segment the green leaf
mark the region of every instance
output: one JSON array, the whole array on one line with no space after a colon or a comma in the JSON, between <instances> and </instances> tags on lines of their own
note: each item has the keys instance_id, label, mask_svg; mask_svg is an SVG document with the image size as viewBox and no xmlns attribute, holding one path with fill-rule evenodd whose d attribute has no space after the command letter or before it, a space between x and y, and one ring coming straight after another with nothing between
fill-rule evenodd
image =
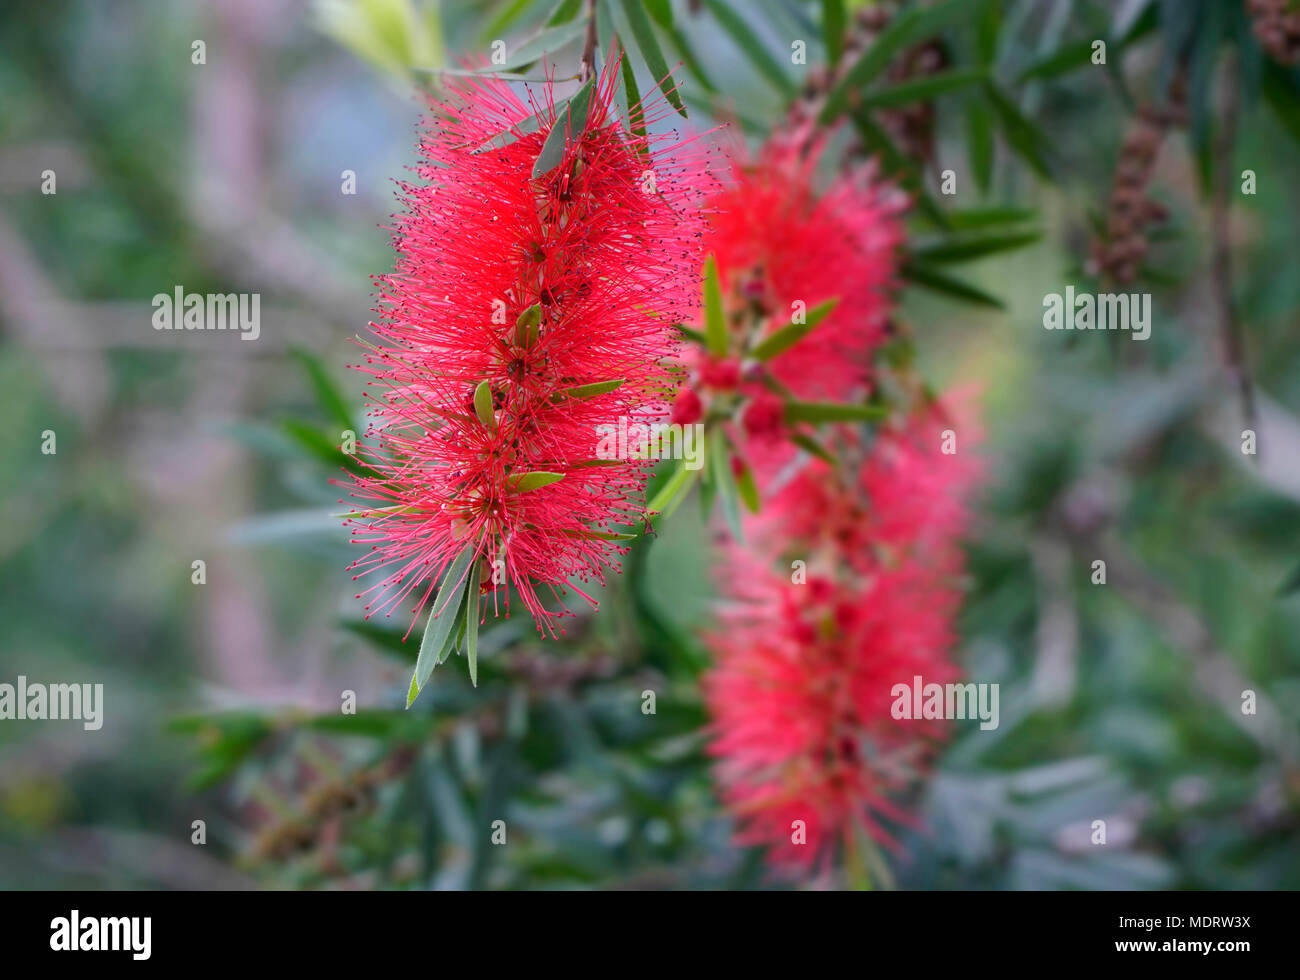
<instances>
[{"instance_id":1,"label":"green leaf","mask_svg":"<svg viewBox=\"0 0 1300 980\"><path fill-rule=\"evenodd\" d=\"M840 298L836 297L820 303L806 312L805 322L801 324L791 321L763 339L751 352L752 357L761 362L767 361L789 349L805 336L827 316L838 304Z\"/></svg>"},{"instance_id":2,"label":"green leaf","mask_svg":"<svg viewBox=\"0 0 1300 980\"><path fill-rule=\"evenodd\" d=\"M569 463L567 467L571 470L594 467L609 466L621 466L626 464L626 460L616 459L592 459L579 461Z\"/></svg>"},{"instance_id":3,"label":"green leaf","mask_svg":"<svg viewBox=\"0 0 1300 980\"><path fill-rule=\"evenodd\" d=\"M533 179L544 176L560 164L569 144L580 139L586 127L595 78L588 80L568 102L561 113L557 114L556 120L542 146L532 172Z\"/></svg>"},{"instance_id":4,"label":"green leaf","mask_svg":"<svg viewBox=\"0 0 1300 980\"><path fill-rule=\"evenodd\" d=\"M1021 232L964 239L955 239L916 249L912 254L915 259L925 262L956 263L976 260L1000 252L1018 249L1039 240L1043 235L1038 231Z\"/></svg>"},{"instance_id":5,"label":"green leaf","mask_svg":"<svg viewBox=\"0 0 1300 980\"><path fill-rule=\"evenodd\" d=\"M993 64L996 58L1002 23L1002 0L985 0L976 27L976 49L980 64L987 68Z\"/></svg>"},{"instance_id":6,"label":"green leaf","mask_svg":"<svg viewBox=\"0 0 1300 980\"><path fill-rule=\"evenodd\" d=\"M473 398L475 412L480 422L490 431L495 430L495 412L490 384L487 380L483 380L476 387Z\"/></svg>"},{"instance_id":7,"label":"green leaf","mask_svg":"<svg viewBox=\"0 0 1300 980\"><path fill-rule=\"evenodd\" d=\"M630 58L616 33L615 40L623 54L620 65L620 70L628 105L629 127L638 140L638 153L644 157L648 156L647 134L644 118L644 112L633 66Z\"/></svg>"},{"instance_id":8,"label":"green leaf","mask_svg":"<svg viewBox=\"0 0 1300 980\"><path fill-rule=\"evenodd\" d=\"M681 460L675 471L647 504L647 512L659 514L663 517L670 517L702 470L688 468L685 460Z\"/></svg>"},{"instance_id":9,"label":"green leaf","mask_svg":"<svg viewBox=\"0 0 1300 980\"><path fill-rule=\"evenodd\" d=\"M744 53L755 69L787 98L795 94L795 85L772 54L763 44L744 19L721 0L706 0L706 5L720 25Z\"/></svg>"},{"instance_id":10,"label":"green leaf","mask_svg":"<svg viewBox=\"0 0 1300 980\"><path fill-rule=\"evenodd\" d=\"M340 466L357 475L375 478L379 476L377 472L351 455L343 452L331 438L312 426L295 419L286 419L281 422L281 428L299 446L321 461L333 465Z\"/></svg>"},{"instance_id":11,"label":"green leaf","mask_svg":"<svg viewBox=\"0 0 1300 980\"><path fill-rule=\"evenodd\" d=\"M486 27L484 33L487 38L494 38L505 32L523 13L530 4L530 0L510 0Z\"/></svg>"},{"instance_id":12,"label":"green leaf","mask_svg":"<svg viewBox=\"0 0 1300 980\"><path fill-rule=\"evenodd\" d=\"M1003 133L1012 148L1043 177L1050 180L1053 175L1045 153L1046 138L992 82L988 81L984 87L990 103L999 119Z\"/></svg>"},{"instance_id":13,"label":"green leaf","mask_svg":"<svg viewBox=\"0 0 1300 980\"><path fill-rule=\"evenodd\" d=\"M716 357L726 356L728 345L728 334L720 285L715 257L711 255L705 261L703 273L703 291L706 345L709 353Z\"/></svg>"},{"instance_id":14,"label":"green leaf","mask_svg":"<svg viewBox=\"0 0 1300 980\"><path fill-rule=\"evenodd\" d=\"M408 710L424 686L435 666L445 660L446 653L453 641L465 593L463 577L477 553L477 544L468 544L452 563L445 574L432 606L422 639L406 702Z\"/></svg>"},{"instance_id":15,"label":"green leaf","mask_svg":"<svg viewBox=\"0 0 1300 980\"><path fill-rule=\"evenodd\" d=\"M558 482L564 478L564 473L542 471L534 471L512 476L507 481L509 489L515 493L525 493Z\"/></svg>"},{"instance_id":16,"label":"green leaf","mask_svg":"<svg viewBox=\"0 0 1300 980\"><path fill-rule=\"evenodd\" d=\"M787 423L809 422L813 424L831 422L878 421L887 417L888 412L883 406L866 404L851 404L828 402L787 401L785 405L784 418Z\"/></svg>"},{"instance_id":17,"label":"green leaf","mask_svg":"<svg viewBox=\"0 0 1300 980\"><path fill-rule=\"evenodd\" d=\"M1065 44L1035 61L1022 70L1016 81L1022 83L1033 80L1054 78L1091 64L1092 47L1095 40L1105 40L1107 45L1107 68L1118 65L1124 49L1156 28L1158 19L1154 10L1146 9L1150 0L1140 0L1136 3L1127 3L1129 17L1125 21L1117 16L1107 37L1089 37Z\"/></svg>"},{"instance_id":18,"label":"green leaf","mask_svg":"<svg viewBox=\"0 0 1300 980\"><path fill-rule=\"evenodd\" d=\"M292 355L300 362L306 372L319 404L328 416L346 430L354 429L353 417L346 399L327 371L319 358L302 348L296 347L291 350Z\"/></svg>"},{"instance_id":19,"label":"green leaf","mask_svg":"<svg viewBox=\"0 0 1300 980\"><path fill-rule=\"evenodd\" d=\"M702 346L706 346L706 339L704 334L699 331L681 324L675 324L674 327L683 337Z\"/></svg>"},{"instance_id":20,"label":"green leaf","mask_svg":"<svg viewBox=\"0 0 1300 980\"><path fill-rule=\"evenodd\" d=\"M712 429L709 450L709 459L713 482L724 517L736 541L744 541L739 512L739 496L732 467L725 433L719 426Z\"/></svg>"},{"instance_id":21,"label":"green leaf","mask_svg":"<svg viewBox=\"0 0 1300 980\"><path fill-rule=\"evenodd\" d=\"M466 633L466 648L469 672L473 686L477 688L477 668L478 634L480 611L480 588L481 562L476 559L471 566L467 590Z\"/></svg>"},{"instance_id":22,"label":"green leaf","mask_svg":"<svg viewBox=\"0 0 1300 980\"><path fill-rule=\"evenodd\" d=\"M583 0L560 0L546 22L549 27L568 22L576 17L582 7Z\"/></svg>"},{"instance_id":23,"label":"green leaf","mask_svg":"<svg viewBox=\"0 0 1300 980\"><path fill-rule=\"evenodd\" d=\"M665 29L673 27L674 21L670 0L643 0L644 5L655 22Z\"/></svg>"},{"instance_id":24,"label":"green leaf","mask_svg":"<svg viewBox=\"0 0 1300 980\"><path fill-rule=\"evenodd\" d=\"M913 6L892 20L834 87L828 96L819 120L824 124L834 121L848 106L850 93L861 90L880 74L902 50L961 22L975 10L976 5L967 0L947 0L931 7Z\"/></svg>"},{"instance_id":25,"label":"green leaf","mask_svg":"<svg viewBox=\"0 0 1300 980\"><path fill-rule=\"evenodd\" d=\"M980 229L1000 225L1021 223L1036 219L1038 214L1031 209L990 207L966 209L948 212L949 221L953 230L962 231Z\"/></svg>"},{"instance_id":26,"label":"green leaf","mask_svg":"<svg viewBox=\"0 0 1300 980\"><path fill-rule=\"evenodd\" d=\"M413 719L398 712L378 709L366 709L353 714L329 713L305 719L298 723L302 728L339 735L365 736L377 738L391 738L411 729Z\"/></svg>"},{"instance_id":27,"label":"green leaf","mask_svg":"<svg viewBox=\"0 0 1300 980\"><path fill-rule=\"evenodd\" d=\"M984 69L965 69L938 73L907 81L867 94L860 103L863 108L875 108L896 107L920 101L927 101L943 94L984 82L988 77Z\"/></svg>"},{"instance_id":28,"label":"green leaf","mask_svg":"<svg viewBox=\"0 0 1300 980\"><path fill-rule=\"evenodd\" d=\"M598 382L561 389L557 394L567 397L578 399L592 397L614 391L621 387L626 379L616 379L611 381Z\"/></svg>"},{"instance_id":29,"label":"green leaf","mask_svg":"<svg viewBox=\"0 0 1300 980\"><path fill-rule=\"evenodd\" d=\"M542 312L542 303L535 303L522 312L517 319L515 327L516 345L525 348L530 348L537 342Z\"/></svg>"},{"instance_id":30,"label":"green leaf","mask_svg":"<svg viewBox=\"0 0 1300 980\"><path fill-rule=\"evenodd\" d=\"M931 268L914 264L910 264L904 267L904 277L914 284L951 298L1000 310L1005 309L1005 305L997 298L977 288Z\"/></svg>"},{"instance_id":31,"label":"green leaf","mask_svg":"<svg viewBox=\"0 0 1300 980\"><path fill-rule=\"evenodd\" d=\"M1269 61L1264 70L1261 89L1264 99L1288 134L1296 141L1300 141L1300 86L1296 83L1294 74Z\"/></svg>"},{"instance_id":32,"label":"green leaf","mask_svg":"<svg viewBox=\"0 0 1300 980\"><path fill-rule=\"evenodd\" d=\"M656 81L665 97L678 113L684 117L688 115L669 70L641 0L622 0L622 7L632 32L633 38L652 76Z\"/></svg>"},{"instance_id":33,"label":"green leaf","mask_svg":"<svg viewBox=\"0 0 1300 980\"><path fill-rule=\"evenodd\" d=\"M842 54L847 22L844 0L821 0L823 38L828 52L828 59L831 66L837 65Z\"/></svg>"},{"instance_id":34,"label":"green leaf","mask_svg":"<svg viewBox=\"0 0 1300 980\"><path fill-rule=\"evenodd\" d=\"M789 436L792 442L812 455L832 465L836 463L836 458L816 440L806 433L794 433Z\"/></svg>"},{"instance_id":35,"label":"green leaf","mask_svg":"<svg viewBox=\"0 0 1300 980\"><path fill-rule=\"evenodd\" d=\"M759 494L751 466L745 465L736 479L736 486L744 503L751 513L759 513L761 506Z\"/></svg>"},{"instance_id":36,"label":"green leaf","mask_svg":"<svg viewBox=\"0 0 1300 980\"><path fill-rule=\"evenodd\" d=\"M967 105L966 117L969 161L976 184L982 193L987 194L991 181L994 151L994 133L992 116L986 103L978 99L973 99Z\"/></svg>"},{"instance_id":37,"label":"green leaf","mask_svg":"<svg viewBox=\"0 0 1300 980\"><path fill-rule=\"evenodd\" d=\"M506 61L498 67L503 71L512 71L530 66L548 53L556 50L576 40L585 33L586 21L585 18L545 28L534 37L520 45L514 52L508 55Z\"/></svg>"}]
</instances>

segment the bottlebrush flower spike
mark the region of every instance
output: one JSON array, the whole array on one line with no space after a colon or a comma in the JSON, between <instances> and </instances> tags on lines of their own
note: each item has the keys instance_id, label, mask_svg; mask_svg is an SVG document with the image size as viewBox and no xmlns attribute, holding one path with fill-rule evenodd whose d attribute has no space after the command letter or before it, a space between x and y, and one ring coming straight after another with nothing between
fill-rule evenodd
<instances>
[{"instance_id":1,"label":"bottlebrush flower spike","mask_svg":"<svg viewBox=\"0 0 1300 980\"><path fill-rule=\"evenodd\" d=\"M793 319L808 318L823 301L838 299L823 321L799 341L767 361L767 369L799 399L836 400L852 397L868 378L870 353L884 337L892 290L897 284L897 249L904 239L900 216L908 201L902 194L877 181L870 166L836 178L822 191L813 178L824 140L805 157L786 141L766 145L752 161L739 149L732 154L732 180L715 201L705 248L715 259L723 293L733 314L731 348L744 355Z\"/></svg>"},{"instance_id":2,"label":"bottlebrush flower spike","mask_svg":"<svg viewBox=\"0 0 1300 980\"><path fill-rule=\"evenodd\" d=\"M371 327L382 343L368 347L363 369L371 375L371 426L358 455L380 475L354 478L353 539L370 550L350 566L358 575L379 576L365 592L367 615L394 612L408 598L417 617L450 567L458 579L440 594L434 614L459 606L441 598L478 580L496 615L508 610L511 585L542 631L554 636L570 579L601 582L625 549L617 543L617 526L637 522L644 512L645 461L597 459L598 426L662 417L672 396L672 324L694 316L701 260L702 200L716 188L704 152L670 136L636 137L622 129L611 108L618 71L616 60L567 103L557 104L551 82L527 106L500 80L466 79L424 122L417 173L426 183L401 185L406 209L395 226L396 271L378 278L379 304ZM566 136L547 142L555 126ZM477 613L477 592L465 604Z\"/></svg>"},{"instance_id":3,"label":"bottlebrush flower spike","mask_svg":"<svg viewBox=\"0 0 1300 980\"><path fill-rule=\"evenodd\" d=\"M805 584L793 585L750 552L732 551L728 579L736 584L731 604L723 609L718 630L708 638L717 661L703 683L715 737L710 747L721 796L738 821L737 843L764 846L773 865L795 871L827 866L839 845L852 853L859 828L885 844L893 840L884 820L906 825L909 815L890 798L919 779L943 730L939 722L899 722L891 718L891 686L919 674L940 684L955 678L956 670L946 658L959 593L911 564L879 572L857 583L811 574ZM801 827L807 835L803 841L792 834Z\"/></svg>"},{"instance_id":4,"label":"bottlebrush flower spike","mask_svg":"<svg viewBox=\"0 0 1300 980\"><path fill-rule=\"evenodd\" d=\"M809 428L837 420L873 418L874 407L862 404L872 389L872 354L886 337L892 289L897 285L897 250L904 236L900 216L907 203L906 197L876 179L873 167L860 167L821 188L813 175L825 141L812 139L807 157L800 149L806 142L775 139L752 158L742 149L732 149L732 181L711 203L702 318L689 333L698 342L683 355L688 374L682 389L695 395L679 401L726 430L728 449L753 476L756 496L763 496L769 478L792 460L796 446L814 438Z\"/></svg>"},{"instance_id":5,"label":"bottlebrush flower spike","mask_svg":"<svg viewBox=\"0 0 1300 980\"><path fill-rule=\"evenodd\" d=\"M949 657L961 595L958 585L963 559L958 540L969 520L969 496L982 470L973 451L980 433L965 397L920 408L865 443L859 430L840 426L834 445L841 465L811 459L767 499L761 514L746 519L746 547L731 546L721 576L727 596L719 628L708 638L718 657L704 684L714 735L715 775L723 798L737 818L740 843L765 845L775 866L826 866L838 846L853 854L859 829L887 844L891 838L882 818L906 824L908 816L890 797L919 778L943 728L937 723L895 721L891 714L891 691L917 675L942 685L958 675ZM943 452L949 427L962 436L958 453ZM796 844L791 835L796 819L806 831L806 840ZM788 574L798 567L807 581Z\"/></svg>"}]
</instances>

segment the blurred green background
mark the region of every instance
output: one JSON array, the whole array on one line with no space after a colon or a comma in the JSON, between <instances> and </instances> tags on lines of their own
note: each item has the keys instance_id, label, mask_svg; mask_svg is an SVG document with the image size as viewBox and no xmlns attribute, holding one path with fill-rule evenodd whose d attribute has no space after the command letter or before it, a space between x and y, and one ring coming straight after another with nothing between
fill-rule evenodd
<instances>
[{"instance_id":1,"label":"blurred green background","mask_svg":"<svg viewBox=\"0 0 1300 980\"><path fill-rule=\"evenodd\" d=\"M71 722L0 722L0 887L767 887L760 854L735 848L710 783L697 676L708 655L691 636L709 618L708 534L695 507L683 507L661 538L638 548L602 606L559 650L516 623L491 631L479 690L449 670L419 711L399 712L412 653L356 628L345 533L337 527L329 445L361 400L349 340L369 319L369 278L392 265L385 227L412 152L422 68L486 57L498 37L512 50L548 20L550 2L166 2L10 0L0 17L0 400L0 679L104 683L107 721L98 733ZM970 107L963 97L939 98L935 161L960 175L947 209L1022 208L1045 235L1030 247L963 265L960 276L1005 303L1000 311L909 288L901 302L923 373L937 388L973 381L982 390L990 474L972 541L959 659L973 679L1002 684L1000 728L958 727L937 771L911 799L919 818L875 880L910 888L1294 888L1300 885L1300 604L1293 577L1300 563L1300 278L1293 271L1300 203L1294 70L1274 76L1273 113L1246 88L1233 148L1234 170L1255 170L1258 194L1231 193L1228 248L1255 387L1258 456L1240 453L1243 405L1225 372L1212 269L1214 228L1194 137L1165 140L1151 189L1171 214L1137 289L1155 296L1152 339L1043 331L1042 296L1084 283L1090 214L1102 210L1132 108L1104 68L1023 78L1023 70L1135 4L1005 3L995 65L1040 131L1053 179L1040 177L999 141L987 192L965 177ZM672 3L672 30L658 26L671 65L684 38L718 94L683 75L696 131L742 111L755 136L778 125L806 66L788 64L789 38L809 37L809 65L825 60L821 3L732 3L789 77L789 91L773 84L711 4ZM154 332L149 298L180 285L190 292L259 292L262 337ZM1138 92L1158 71L1171 5L1155 3L1160 27L1113 60ZM510 826L506 848L487 840L494 819ZM360 715L339 715L343 690L356 691ZM1212 115L1224 98L1216 75L1204 97ZM643 689L658 691L658 714L640 714ZM1095 819L1107 820L1107 845L1089 844ZM1258 693L1259 714L1240 713L1244 689ZM1107 584L1089 581L1096 558L1107 560ZM41 194L42 171L56 172L57 194ZM191 584L194 560L206 561L206 585ZM192 844L192 821L206 821L206 844ZM57 454L41 453L43 431L56 432ZM574 64L576 41L555 58Z\"/></svg>"}]
</instances>

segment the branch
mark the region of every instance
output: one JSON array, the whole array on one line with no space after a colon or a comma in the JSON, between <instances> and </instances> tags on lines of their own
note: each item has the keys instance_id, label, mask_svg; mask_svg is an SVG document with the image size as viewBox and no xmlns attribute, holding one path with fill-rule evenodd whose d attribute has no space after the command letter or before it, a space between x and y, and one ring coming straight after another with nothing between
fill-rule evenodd
<instances>
[{"instance_id":1,"label":"branch","mask_svg":"<svg viewBox=\"0 0 1300 980\"><path fill-rule=\"evenodd\" d=\"M579 71L579 82L584 83L595 74L595 52L597 44L597 23L596 0L588 0L587 27Z\"/></svg>"}]
</instances>

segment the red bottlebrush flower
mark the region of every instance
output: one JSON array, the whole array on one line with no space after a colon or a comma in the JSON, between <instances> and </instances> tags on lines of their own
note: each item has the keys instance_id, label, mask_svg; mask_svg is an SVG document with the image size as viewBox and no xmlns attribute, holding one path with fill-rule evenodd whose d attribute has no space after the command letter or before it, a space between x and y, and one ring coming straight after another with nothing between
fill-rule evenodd
<instances>
[{"instance_id":1,"label":"red bottlebrush flower","mask_svg":"<svg viewBox=\"0 0 1300 980\"><path fill-rule=\"evenodd\" d=\"M619 67L615 61L593 83L584 128L570 133L557 165L534 177L541 150L554 125L570 126L568 110L557 108L551 85L527 106L501 81L466 81L424 124L419 175L426 183L402 185L406 209L395 224L396 271L379 279L378 319L370 325L382 343L369 349L362 369L372 375L370 444L359 453L374 474L355 478L354 540L371 548L352 568L379 577L365 593L367 614L393 611L409 596L417 617L444 570L467 551L485 561L483 583L513 587L542 630L555 634L554 619L569 611L544 607L539 587L560 599L571 579L601 581L624 548L599 535L642 516L646 462L597 460L601 426L661 419L672 382L670 324L693 318L698 299L703 199L714 187L701 152L685 151L673 136L634 137L621 127L610 110ZM521 125L535 114L541 123L533 133Z\"/></svg>"},{"instance_id":2,"label":"red bottlebrush flower","mask_svg":"<svg viewBox=\"0 0 1300 980\"><path fill-rule=\"evenodd\" d=\"M784 400L846 402L862 400L871 385L871 355L884 338L903 232L900 215L908 200L887 185L877 183L870 166L840 177L823 191L813 181L820 146L816 140L806 158L797 143L777 138L751 160L739 149L732 156L733 182L713 200L705 250L713 255L725 326L725 355L714 333L712 354L693 347L685 356L688 386L705 396L724 394L721 407L736 424L728 429L736 448L752 462L759 491L792 460L795 450L785 438ZM792 330L764 349L763 343L788 326L808 328L797 340Z\"/></svg>"},{"instance_id":3,"label":"red bottlebrush flower","mask_svg":"<svg viewBox=\"0 0 1300 980\"><path fill-rule=\"evenodd\" d=\"M839 467L811 459L766 500L762 513L746 520L746 547L732 546L723 575L730 601L711 640L718 661L704 683L715 738L710 750L719 760L714 772L724 800L737 818L739 843L765 845L774 864L806 868L830 859L838 845L852 850L858 827L887 844L891 838L881 819L908 822L890 796L920 776L941 728L938 722L896 721L891 714L893 686L922 675L926 683L947 683L958 674L949 657L961 595L956 583L963 562L958 540L968 521L968 497L981 470L974 452L979 433L968 412L934 405L877 434L868 447L850 426L838 430ZM802 561L806 583L789 574L794 559ZM791 836L799 825L807 835L802 845Z\"/></svg>"},{"instance_id":4,"label":"red bottlebrush flower","mask_svg":"<svg viewBox=\"0 0 1300 980\"><path fill-rule=\"evenodd\" d=\"M710 747L721 796L738 821L737 843L765 846L774 865L803 870L830 861L838 844L851 848L859 828L886 844L893 839L883 820L906 824L909 816L890 799L921 776L942 728L936 722L900 722L891 717L892 686L921 674L928 681L947 682L957 673L944 657L951 642L950 621L960 595L910 567L878 573L860 583L839 582L827 577L810 577L806 585L794 585L738 551L732 581L740 582L740 602L723 612L719 629L710 639L718 660L703 684L715 738ZM807 836L801 844L795 834L801 827Z\"/></svg>"},{"instance_id":5,"label":"red bottlebrush flower","mask_svg":"<svg viewBox=\"0 0 1300 980\"><path fill-rule=\"evenodd\" d=\"M788 143L773 143L750 162L738 152L732 159L733 179L715 201L704 249L714 255L724 293L747 317L747 336L738 339L751 345L826 300L838 297L837 307L803 339L768 362L773 375L801 399L842 399L852 396L868 376L870 354L884 336L891 291L896 285L896 250L904 238L900 216L907 199L885 185L874 184L871 170L840 177L820 193L813 180L819 150L804 158Z\"/></svg>"}]
</instances>

